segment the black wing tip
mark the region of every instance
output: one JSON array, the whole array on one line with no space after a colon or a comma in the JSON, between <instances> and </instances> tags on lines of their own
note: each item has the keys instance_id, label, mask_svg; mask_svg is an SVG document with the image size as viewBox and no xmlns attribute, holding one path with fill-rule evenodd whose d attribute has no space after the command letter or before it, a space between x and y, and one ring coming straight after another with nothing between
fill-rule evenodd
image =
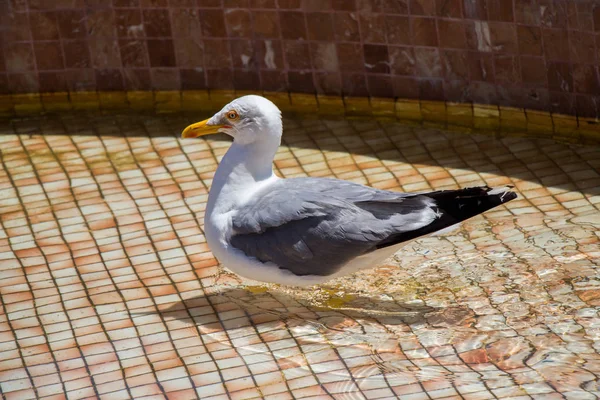
<instances>
[{"instance_id":1,"label":"black wing tip","mask_svg":"<svg viewBox=\"0 0 600 400\"><path fill-rule=\"evenodd\" d=\"M503 204L504 203L509 202L509 201L517 199L518 197L517 193L512 191L507 191L503 193L505 194L500 195L500 198Z\"/></svg>"},{"instance_id":2,"label":"black wing tip","mask_svg":"<svg viewBox=\"0 0 600 400\"><path fill-rule=\"evenodd\" d=\"M492 187L485 185L487 186L478 186L470 187L454 190L446 190L424 194L437 200L451 200L456 201L460 199L467 199L487 197L496 197L503 203L516 199L518 197L517 193L511 190L515 187L512 185L507 185L496 187Z\"/></svg>"},{"instance_id":3,"label":"black wing tip","mask_svg":"<svg viewBox=\"0 0 600 400\"><path fill-rule=\"evenodd\" d=\"M435 194L432 198L436 201L437 205L444 213L449 214L459 222L479 214L515 199L518 197L517 193L510 190L511 186L503 186L494 188L487 186L476 187L460 189L443 195Z\"/></svg>"},{"instance_id":4,"label":"black wing tip","mask_svg":"<svg viewBox=\"0 0 600 400\"><path fill-rule=\"evenodd\" d=\"M518 197L517 193L511 190L515 187L512 185L507 185L499 187L493 188L486 186L486 194L489 196L497 196L501 203L502 204L515 199Z\"/></svg>"},{"instance_id":5,"label":"black wing tip","mask_svg":"<svg viewBox=\"0 0 600 400\"><path fill-rule=\"evenodd\" d=\"M519 196L511 190L513 186L506 185L494 188L487 186L481 186L458 189L459 190L445 190L421 194L435 200L435 205L440 215L430 224L414 231L405 232L393 235L380 243L377 247L381 248L412 239L441 230L455 224L466 220L515 199Z\"/></svg>"}]
</instances>

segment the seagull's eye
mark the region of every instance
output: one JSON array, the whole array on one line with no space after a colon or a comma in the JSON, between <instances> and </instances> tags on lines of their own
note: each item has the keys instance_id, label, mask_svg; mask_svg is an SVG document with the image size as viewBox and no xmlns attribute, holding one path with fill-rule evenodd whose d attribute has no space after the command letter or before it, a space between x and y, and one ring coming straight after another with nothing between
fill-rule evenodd
<instances>
[{"instance_id":1,"label":"seagull's eye","mask_svg":"<svg viewBox=\"0 0 600 400\"><path fill-rule=\"evenodd\" d=\"M231 120L237 120L239 117L238 113L236 111L232 110L227 113L227 118Z\"/></svg>"}]
</instances>

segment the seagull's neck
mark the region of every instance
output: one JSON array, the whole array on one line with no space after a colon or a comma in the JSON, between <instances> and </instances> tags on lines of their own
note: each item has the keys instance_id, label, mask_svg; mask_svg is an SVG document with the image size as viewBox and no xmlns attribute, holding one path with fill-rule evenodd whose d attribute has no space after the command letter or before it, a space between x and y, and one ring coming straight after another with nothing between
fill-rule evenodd
<instances>
[{"instance_id":1,"label":"seagull's neck","mask_svg":"<svg viewBox=\"0 0 600 400\"><path fill-rule=\"evenodd\" d=\"M234 141L220 163L215 174L210 191L207 207L207 212L214 210L225 212L244 202L263 185L277 178L273 173L272 162L280 143L257 142L249 144L239 144Z\"/></svg>"}]
</instances>

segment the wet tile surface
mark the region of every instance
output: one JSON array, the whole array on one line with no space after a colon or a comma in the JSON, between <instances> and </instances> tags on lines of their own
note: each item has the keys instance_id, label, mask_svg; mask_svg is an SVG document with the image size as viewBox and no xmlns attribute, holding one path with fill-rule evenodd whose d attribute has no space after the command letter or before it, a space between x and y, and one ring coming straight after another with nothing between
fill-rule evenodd
<instances>
[{"instance_id":1,"label":"wet tile surface","mask_svg":"<svg viewBox=\"0 0 600 400\"><path fill-rule=\"evenodd\" d=\"M388 264L309 289L278 287L242 280L219 267L204 240L202 222L206 198L217 163L230 143L224 138L182 141L175 136L194 118L142 116L67 116L13 121L0 125L0 269L0 391L6 399L57 397L79 398L315 398L380 399L597 398L599 388L600 218L600 149L519 138L501 139L365 121L285 121L284 145L276 157L277 172L283 176L332 176L391 190L416 191L480 185L514 184L521 198L471 220L446 235L420 239L403 248Z\"/></svg>"}]
</instances>

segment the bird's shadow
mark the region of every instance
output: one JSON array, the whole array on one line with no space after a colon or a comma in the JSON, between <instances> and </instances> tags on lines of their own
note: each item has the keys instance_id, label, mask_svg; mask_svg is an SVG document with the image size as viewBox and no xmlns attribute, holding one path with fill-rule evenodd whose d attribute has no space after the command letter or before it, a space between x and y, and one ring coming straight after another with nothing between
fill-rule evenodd
<instances>
[{"instance_id":1,"label":"bird's shadow","mask_svg":"<svg viewBox=\"0 0 600 400\"><path fill-rule=\"evenodd\" d=\"M427 323L434 328L430 333L430 340L436 340L432 335L438 335L440 344L445 340L460 340L473 334L473 328L463 329L466 319L464 310L455 310L459 307L434 307L359 294L353 294L351 299L334 296L327 302L335 304L309 304L297 296L277 290L265 290L265 286L255 287L238 286L216 290L210 287L207 294L188 299L145 313L166 321L175 319L196 334L200 334L210 349L231 350L247 355L262 357L266 354L285 367L297 371L308 368L304 356L312 360L328 357L332 347L370 359L370 364L359 367L356 372L366 379L380 379L382 373L401 379L428 379L447 376L450 372L431 366L406 365L400 342L411 335L409 326ZM350 379L345 372L312 365L311 369L315 369L337 381ZM434 321L444 321L451 325L436 329ZM293 346L297 346L302 354L297 354Z\"/></svg>"},{"instance_id":2,"label":"bird's shadow","mask_svg":"<svg viewBox=\"0 0 600 400\"><path fill-rule=\"evenodd\" d=\"M240 286L236 287L222 287L217 291L181 301L170 305L165 308L157 308L152 314L158 313L164 318L174 318L184 322L190 322L202 325L204 320L211 324L217 321L226 329L234 329L250 325L257 326L263 323L278 322L288 326L299 326L313 328L321 332L345 332L348 327L352 332L373 324L389 326L420 323L446 312L449 308L432 307L421 303L397 301L391 296L369 296L359 293L342 293L333 289L322 288L288 292L276 289L272 290L270 286ZM310 293L321 292L317 298L306 295ZM209 314L215 316L217 320L213 318L201 318ZM458 325L463 317L459 316L456 321Z\"/></svg>"}]
</instances>

